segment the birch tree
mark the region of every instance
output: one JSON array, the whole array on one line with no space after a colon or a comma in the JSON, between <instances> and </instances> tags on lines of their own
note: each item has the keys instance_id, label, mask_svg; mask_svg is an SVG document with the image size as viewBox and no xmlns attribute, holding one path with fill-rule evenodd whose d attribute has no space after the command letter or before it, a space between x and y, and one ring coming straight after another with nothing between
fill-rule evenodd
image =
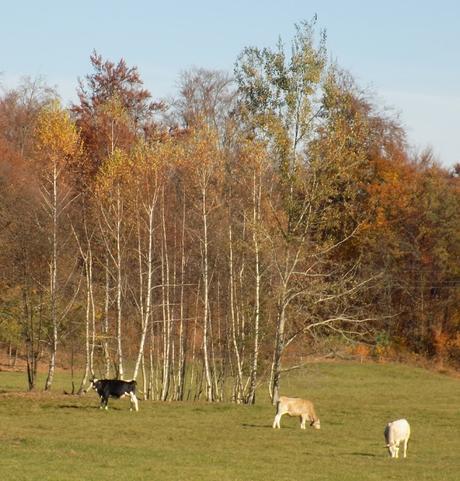
<instances>
[{"instance_id":1,"label":"birch tree","mask_svg":"<svg viewBox=\"0 0 460 481\"><path fill-rule=\"evenodd\" d=\"M98 178L97 190L96 192L100 216L99 224L108 257L114 268L114 272L110 272L110 276L114 279L115 288L116 322L115 332L116 344L116 372L117 378L122 379L124 375L123 336L123 302L125 277L124 268L127 238L126 221L126 200L123 190L125 180L129 175L129 160L126 154L116 148L113 154L106 161Z\"/></svg>"},{"instance_id":2,"label":"birch tree","mask_svg":"<svg viewBox=\"0 0 460 481\"><path fill-rule=\"evenodd\" d=\"M273 251L276 255L274 260L280 283L278 295L277 324L273 363L273 382L271 391L279 387L280 361L285 341L286 309L289 303L289 286L290 280L300 258L300 248L306 236L298 230L308 212L306 204L298 206L295 196L296 183L299 175L300 151L313 133L314 122L321 109L316 98L326 61L325 32L321 30L318 45L315 45L315 37L316 17L310 22L303 22L296 26L296 33L291 43L291 51L288 55L280 39L276 49L250 47L243 50L236 64L235 73L241 97L241 109L250 130L269 143L274 161L279 173L279 201L284 211L279 217L280 211L275 214L273 219L279 227L280 238L285 240L281 256L276 247Z\"/></svg>"},{"instance_id":3,"label":"birch tree","mask_svg":"<svg viewBox=\"0 0 460 481\"><path fill-rule=\"evenodd\" d=\"M197 234L200 244L202 297L203 359L206 390L206 399L213 402L216 398L216 373L213 369L212 362L212 330L213 319L211 311L210 293L212 276L210 255L211 237L210 227L211 213L216 210L218 203L216 193L222 166L222 157L217 145L217 137L211 128L205 126L193 129L190 136L184 145L184 160L190 173L191 189L190 194L200 226L197 230Z\"/></svg>"},{"instance_id":4,"label":"birch tree","mask_svg":"<svg viewBox=\"0 0 460 481\"><path fill-rule=\"evenodd\" d=\"M51 326L50 341L50 357L45 389L50 389L53 382L56 365L56 360L59 338L59 328L68 310L69 305L65 308L60 308L59 301L59 278L60 230L63 215L74 199L73 191L66 185L64 178L65 169L68 165L79 153L80 145L78 134L66 111L62 109L58 102L53 102L42 111L37 123L37 143L36 148L42 162L41 166L41 190L44 209L50 219L50 231L49 236L50 244L49 281L50 315Z\"/></svg>"},{"instance_id":5,"label":"birch tree","mask_svg":"<svg viewBox=\"0 0 460 481\"><path fill-rule=\"evenodd\" d=\"M96 334L96 309L94 291L94 280L93 271L94 267L93 250L93 232L88 232L88 227L86 218L85 216L83 223L84 238L83 243L72 224L72 230L77 243L81 258L83 262L86 287L85 332L85 365L84 374L77 394L81 394L88 384L89 379L94 376L94 358Z\"/></svg>"},{"instance_id":6,"label":"birch tree","mask_svg":"<svg viewBox=\"0 0 460 481\"><path fill-rule=\"evenodd\" d=\"M333 82L327 83L325 32L321 31L316 42L316 17L311 21L298 24L288 54L280 39L276 49L246 48L240 56L235 70L241 96L241 110L247 123L249 134L267 141L276 173L275 187L269 191L270 215L264 224L264 236L269 240L272 278L276 280L276 326L270 387L271 396L279 389L282 370L282 355L286 348L302 332L325 326L345 332L343 325L347 323L361 324L365 321L349 301L368 281L359 281L356 275L357 266L341 266L333 255L358 232L360 219L353 217L353 200L348 195L357 190L355 180L366 161L365 137L366 125L359 115L328 117L332 103L342 106L336 112L349 112L347 103L350 97L340 95L340 89L331 88ZM330 226L340 218L341 228L332 232ZM316 150L319 138L324 141L320 150ZM324 318L313 320L319 311ZM357 174L346 176L347 168Z\"/></svg>"},{"instance_id":7,"label":"birch tree","mask_svg":"<svg viewBox=\"0 0 460 481\"><path fill-rule=\"evenodd\" d=\"M152 314L153 290L154 256L155 212L161 187L159 181L159 155L147 145L141 144L136 150L134 157L134 181L131 187L135 190L135 209L138 225L137 231L138 239L139 283L139 308L141 319L141 334L137 356L132 378L136 379L141 365L143 365L145 345L150 326ZM144 374L144 392L148 391L145 385L146 379Z\"/></svg>"}]
</instances>

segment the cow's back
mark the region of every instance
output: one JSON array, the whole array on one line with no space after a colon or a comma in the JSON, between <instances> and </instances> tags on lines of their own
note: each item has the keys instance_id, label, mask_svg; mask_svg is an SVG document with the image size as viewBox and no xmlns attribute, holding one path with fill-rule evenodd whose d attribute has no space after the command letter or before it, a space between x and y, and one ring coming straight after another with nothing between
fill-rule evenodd
<instances>
[{"instance_id":1,"label":"cow's back","mask_svg":"<svg viewBox=\"0 0 460 481\"><path fill-rule=\"evenodd\" d=\"M136 386L136 381L127 381L111 379L106 379L97 381L96 386L97 391L101 396L108 397L110 396L115 397L121 397L122 395L131 393L135 394Z\"/></svg>"},{"instance_id":2,"label":"cow's back","mask_svg":"<svg viewBox=\"0 0 460 481\"><path fill-rule=\"evenodd\" d=\"M278 402L278 409L282 409L282 411L287 412L292 416L300 416L306 413L310 414L310 413L314 412L313 405L311 401L299 398L292 398L281 396Z\"/></svg>"}]
</instances>

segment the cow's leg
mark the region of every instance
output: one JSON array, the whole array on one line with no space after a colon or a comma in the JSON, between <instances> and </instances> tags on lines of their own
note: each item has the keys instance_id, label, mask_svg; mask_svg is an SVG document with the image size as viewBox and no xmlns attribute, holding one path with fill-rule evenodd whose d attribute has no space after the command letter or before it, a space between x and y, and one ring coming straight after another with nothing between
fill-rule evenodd
<instances>
[{"instance_id":1,"label":"cow's leg","mask_svg":"<svg viewBox=\"0 0 460 481\"><path fill-rule=\"evenodd\" d=\"M280 420L283 414L281 413L277 413L274 419L273 428L280 428Z\"/></svg>"},{"instance_id":2,"label":"cow's leg","mask_svg":"<svg viewBox=\"0 0 460 481\"><path fill-rule=\"evenodd\" d=\"M301 415L301 429L306 429L306 421L308 420L308 416L306 415Z\"/></svg>"},{"instance_id":3,"label":"cow's leg","mask_svg":"<svg viewBox=\"0 0 460 481\"><path fill-rule=\"evenodd\" d=\"M404 441L404 458L406 458L407 454L407 447L408 443L408 439L407 437Z\"/></svg>"},{"instance_id":4,"label":"cow's leg","mask_svg":"<svg viewBox=\"0 0 460 481\"><path fill-rule=\"evenodd\" d=\"M389 445L389 449L391 458L395 458L396 457L397 449L395 445L394 444L390 444L392 445Z\"/></svg>"},{"instance_id":5,"label":"cow's leg","mask_svg":"<svg viewBox=\"0 0 460 481\"><path fill-rule=\"evenodd\" d=\"M130 396L131 404L134 405L135 411L138 411L138 401L136 396L134 392L130 392L129 394ZM132 411L132 406L131 409Z\"/></svg>"}]
</instances>

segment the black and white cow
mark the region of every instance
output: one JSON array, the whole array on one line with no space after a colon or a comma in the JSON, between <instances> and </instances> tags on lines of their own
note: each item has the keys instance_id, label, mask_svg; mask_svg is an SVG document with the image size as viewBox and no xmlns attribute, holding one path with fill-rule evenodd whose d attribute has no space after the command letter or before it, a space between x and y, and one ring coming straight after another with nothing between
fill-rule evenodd
<instances>
[{"instance_id":1,"label":"black and white cow","mask_svg":"<svg viewBox=\"0 0 460 481\"><path fill-rule=\"evenodd\" d=\"M138 401L135 393L136 389L136 381L127 381L112 379L104 379L100 380L94 379L91 382L91 388L95 389L100 397L101 401L100 408L108 409L107 405L109 397L120 398L125 396L129 396L132 405L134 405L135 410L138 411Z\"/></svg>"}]
</instances>

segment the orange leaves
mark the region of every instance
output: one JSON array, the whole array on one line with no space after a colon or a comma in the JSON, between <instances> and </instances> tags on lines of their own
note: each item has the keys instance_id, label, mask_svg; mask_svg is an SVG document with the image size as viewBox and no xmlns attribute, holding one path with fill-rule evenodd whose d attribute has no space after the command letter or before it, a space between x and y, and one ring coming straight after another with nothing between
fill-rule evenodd
<instances>
[{"instance_id":1,"label":"orange leaves","mask_svg":"<svg viewBox=\"0 0 460 481\"><path fill-rule=\"evenodd\" d=\"M367 186L367 191L370 196L370 206L374 212L374 227L378 229L384 228L388 228L390 224L411 221L417 216L417 193L420 177L419 173L414 165L407 162L396 162L393 160L385 160L379 159L374 164L376 170L375 175L375 179L371 184Z\"/></svg>"}]
</instances>

